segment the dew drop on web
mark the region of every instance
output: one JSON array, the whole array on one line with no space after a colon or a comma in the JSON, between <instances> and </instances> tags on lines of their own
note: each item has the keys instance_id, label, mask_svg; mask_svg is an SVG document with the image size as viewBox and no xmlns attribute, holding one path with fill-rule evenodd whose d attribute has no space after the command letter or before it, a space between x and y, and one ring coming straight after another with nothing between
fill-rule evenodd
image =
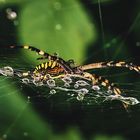
<instances>
[{"instance_id":1,"label":"dew drop on web","mask_svg":"<svg viewBox=\"0 0 140 140\"><path fill-rule=\"evenodd\" d=\"M56 94L56 90L55 89L51 89L53 90L50 90L49 94L54 95L52 94Z\"/></svg>"},{"instance_id":2,"label":"dew drop on web","mask_svg":"<svg viewBox=\"0 0 140 140\"><path fill-rule=\"evenodd\" d=\"M14 75L14 71L12 67L7 66L0 69L0 74L4 75L5 76L13 76Z\"/></svg>"},{"instance_id":3,"label":"dew drop on web","mask_svg":"<svg viewBox=\"0 0 140 140\"><path fill-rule=\"evenodd\" d=\"M50 79L48 81L47 79L47 84L51 89L51 87L55 87L56 86L55 81L56 80Z\"/></svg>"},{"instance_id":4,"label":"dew drop on web","mask_svg":"<svg viewBox=\"0 0 140 140\"><path fill-rule=\"evenodd\" d=\"M76 84L78 84L80 86L85 86L89 85L86 81L82 80L78 80L77 82L76 80Z\"/></svg>"}]
</instances>

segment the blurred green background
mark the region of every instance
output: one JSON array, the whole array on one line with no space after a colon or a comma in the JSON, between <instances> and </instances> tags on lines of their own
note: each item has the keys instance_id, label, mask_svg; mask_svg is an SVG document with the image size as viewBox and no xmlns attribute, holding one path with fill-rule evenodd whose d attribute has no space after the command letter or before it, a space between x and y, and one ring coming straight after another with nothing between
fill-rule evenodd
<instances>
[{"instance_id":1,"label":"blurred green background","mask_svg":"<svg viewBox=\"0 0 140 140\"><path fill-rule=\"evenodd\" d=\"M18 69L23 68L29 70L37 64L35 54L31 52L16 50L9 50L5 49L5 46L14 45L31 45L44 50L51 54L57 52L64 60L74 59L77 65L80 65L95 62L111 60L121 60L132 61L137 64L139 64L140 32L140 0L134 0L132 1L126 0L46 0L0 0L0 51L1 57L0 62L0 66L11 66ZM140 116L139 105L130 108L130 112L128 113L124 110L120 102L116 102L98 105L86 105L80 102L67 102L66 98L61 96L61 94L53 96L49 98L39 97L36 95L47 94L49 93L48 89L29 86L21 84L17 79L1 77L0 80L0 140L6 139L11 140L16 140L20 139L27 140L135 140L139 138L140 124L139 120ZM140 82L137 74L126 70L112 69L110 70L103 70L95 71L95 73L106 76L112 81L119 83L125 83L119 86L127 90L129 95L139 98L140 91L139 84L134 84ZM132 83L129 85L126 83Z\"/></svg>"}]
</instances>

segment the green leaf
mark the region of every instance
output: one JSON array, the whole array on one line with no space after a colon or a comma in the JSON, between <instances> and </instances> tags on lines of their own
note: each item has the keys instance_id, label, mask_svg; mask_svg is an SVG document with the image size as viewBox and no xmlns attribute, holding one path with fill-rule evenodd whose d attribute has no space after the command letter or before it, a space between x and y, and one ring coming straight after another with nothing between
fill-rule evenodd
<instances>
[{"instance_id":1,"label":"green leaf","mask_svg":"<svg viewBox=\"0 0 140 140\"><path fill-rule=\"evenodd\" d=\"M20 24L18 29L20 42L22 44L26 44L31 45L44 50L52 54L56 52L63 58L67 60L68 59L73 59L77 62L79 63L86 59L84 57L86 53L86 51L87 45L92 41L94 41L96 37L96 31L94 27L94 26L89 19L89 18L81 4L78 0L69 0L61 1L55 0L51 1L47 0L35 0L31 2L30 2L23 6L21 11L20 13L19 20Z\"/></svg>"},{"instance_id":2,"label":"green leaf","mask_svg":"<svg viewBox=\"0 0 140 140\"><path fill-rule=\"evenodd\" d=\"M24 97L22 93L14 87L14 80L11 81L13 82L10 82L1 77L0 79L1 83L0 90L1 90L0 95L0 120L2 120L0 126L1 134L4 138L17 139L26 139L26 137L30 137L30 139L36 140L43 139L47 139L51 136L51 132L46 122L43 122L41 119L33 109L28 101L27 97Z\"/></svg>"},{"instance_id":3,"label":"green leaf","mask_svg":"<svg viewBox=\"0 0 140 140\"><path fill-rule=\"evenodd\" d=\"M12 4L18 4L28 1L26 0L0 0L0 7L1 5Z\"/></svg>"}]
</instances>

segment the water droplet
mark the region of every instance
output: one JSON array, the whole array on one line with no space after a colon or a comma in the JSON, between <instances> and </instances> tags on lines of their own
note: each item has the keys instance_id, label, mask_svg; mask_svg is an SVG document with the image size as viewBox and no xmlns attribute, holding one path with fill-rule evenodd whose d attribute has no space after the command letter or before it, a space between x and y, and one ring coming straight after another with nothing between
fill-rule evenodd
<instances>
[{"instance_id":1,"label":"water droplet","mask_svg":"<svg viewBox=\"0 0 140 140\"><path fill-rule=\"evenodd\" d=\"M33 79L33 83L35 83L39 81L40 81L40 77L38 76L34 76Z\"/></svg>"},{"instance_id":2,"label":"water droplet","mask_svg":"<svg viewBox=\"0 0 140 140\"><path fill-rule=\"evenodd\" d=\"M68 83L64 83L65 88L66 87L70 87L70 84Z\"/></svg>"},{"instance_id":3,"label":"water droplet","mask_svg":"<svg viewBox=\"0 0 140 140\"><path fill-rule=\"evenodd\" d=\"M53 90L50 90L49 94L54 95L52 94L56 94L56 90L52 89Z\"/></svg>"},{"instance_id":4,"label":"water droplet","mask_svg":"<svg viewBox=\"0 0 140 140\"><path fill-rule=\"evenodd\" d=\"M30 83L30 80L27 78L23 78L22 81L22 83L26 84Z\"/></svg>"},{"instance_id":5,"label":"water droplet","mask_svg":"<svg viewBox=\"0 0 140 140\"><path fill-rule=\"evenodd\" d=\"M74 88L76 89L80 86L78 84L74 84Z\"/></svg>"},{"instance_id":6,"label":"water droplet","mask_svg":"<svg viewBox=\"0 0 140 140\"><path fill-rule=\"evenodd\" d=\"M135 105L140 103L136 98L130 97L122 97L117 100L120 100L125 103L129 105Z\"/></svg>"},{"instance_id":7,"label":"water droplet","mask_svg":"<svg viewBox=\"0 0 140 140\"><path fill-rule=\"evenodd\" d=\"M78 80L77 82L76 80L76 84L78 84L80 86L85 86L89 85L86 81L82 80Z\"/></svg>"},{"instance_id":8,"label":"water droplet","mask_svg":"<svg viewBox=\"0 0 140 140\"><path fill-rule=\"evenodd\" d=\"M2 67L4 68L0 69L0 74L4 75L5 76L13 76L14 74L14 69L13 71L12 67L6 66L7 67Z\"/></svg>"},{"instance_id":9,"label":"water droplet","mask_svg":"<svg viewBox=\"0 0 140 140\"><path fill-rule=\"evenodd\" d=\"M87 101L87 105L90 105L89 101L88 103Z\"/></svg>"},{"instance_id":10,"label":"water droplet","mask_svg":"<svg viewBox=\"0 0 140 140\"><path fill-rule=\"evenodd\" d=\"M78 93L77 98L76 96L77 100L82 101L84 98L85 94L81 93Z\"/></svg>"},{"instance_id":11,"label":"water droplet","mask_svg":"<svg viewBox=\"0 0 140 140\"><path fill-rule=\"evenodd\" d=\"M83 89L78 90L79 93L86 94L90 91L89 90L85 88L81 88Z\"/></svg>"},{"instance_id":12,"label":"water droplet","mask_svg":"<svg viewBox=\"0 0 140 140\"><path fill-rule=\"evenodd\" d=\"M39 81L33 80L33 84L37 86L43 86L44 85L42 81Z\"/></svg>"},{"instance_id":13,"label":"water droplet","mask_svg":"<svg viewBox=\"0 0 140 140\"><path fill-rule=\"evenodd\" d=\"M114 92L112 90L108 90L107 93L112 94Z\"/></svg>"},{"instance_id":14,"label":"water droplet","mask_svg":"<svg viewBox=\"0 0 140 140\"><path fill-rule=\"evenodd\" d=\"M55 87L56 85L55 86L55 81L53 79L49 79L48 81L47 79L47 85L50 87Z\"/></svg>"},{"instance_id":15,"label":"water droplet","mask_svg":"<svg viewBox=\"0 0 140 140\"><path fill-rule=\"evenodd\" d=\"M75 94L71 94L72 98L74 95Z\"/></svg>"},{"instance_id":16,"label":"water droplet","mask_svg":"<svg viewBox=\"0 0 140 140\"><path fill-rule=\"evenodd\" d=\"M95 91L100 90L100 87L96 85L93 85L92 87L93 91L94 89Z\"/></svg>"},{"instance_id":17,"label":"water droplet","mask_svg":"<svg viewBox=\"0 0 140 140\"><path fill-rule=\"evenodd\" d=\"M15 71L15 75L19 76L17 77L22 77L22 73L16 72Z\"/></svg>"},{"instance_id":18,"label":"water droplet","mask_svg":"<svg viewBox=\"0 0 140 140\"><path fill-rule=\"evenodd\" d=\"M27 98L28 101L26 102L30 103L30 101L31 97L29 95Z\"/></svg>"},{"instance_id":19,"label":"water droplet","mask_svg":"<svg viewBox=\"0 0 140 140\"><path fill-rule=\"evenodd\" d=\"M130 97L131 103L131 105L135 105L140 103L136 98Z\"/></svg>"},{"instance_id":20,"label":"water droplet","mask_svg":"<svg viewBox=\"0 0 140 140\"><path fill-rule=\"evenodd\" d=\"M83 100L85 95L90 91L85 88L81 88L83 89L78 90L77 93L78 91L77 100L82 101Z\"/></svg>"},{"instance_id":21,"label":"water droplet","mask_svg":"<svg viewBox=\"0 0 140 140\"><path fill-rule=\"evenodd\" d=\"M15 20L17 17L17 13L13 10L10 8L8 8L6 9L7 17L9 20Z\"/></svg>"},{"instance_id":22,"label":"water droplet","mask_svg":"<svg viewBox=\"0 0 140 140\"><path fill-rule=\"evenodd\" d=\"M130 97L126 97L119 95L112 95L108 96L104 99L107 100L118 100L124 102L126 104L131 105L135 105L140 103L136 98Z\"/></svg>"},{"instance_id":23,"label":"water droplet","mask_svg":"<svg viewBox=\"0 0 140 140\"><path fill-rule=\"evenodd\" d=\"M64 76L66 77L62 78L63 81L69 84L72 83L72 79L68 76Z\"/></svg>"}]
</instances>

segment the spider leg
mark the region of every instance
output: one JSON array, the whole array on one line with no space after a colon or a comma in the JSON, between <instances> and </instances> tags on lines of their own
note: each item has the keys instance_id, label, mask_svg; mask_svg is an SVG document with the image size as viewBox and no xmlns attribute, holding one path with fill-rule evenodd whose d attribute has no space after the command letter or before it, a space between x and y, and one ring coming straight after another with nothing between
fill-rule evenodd
<instances>
[{"instance_id":1,"label":"spider leg","mask_svg":"<svg viewBox=\"0 0 140 140\"><path fill-rule=\"evenodd\" d=\"M121 94L121 90L114 85L114 83L110 83L109 80L104 78L105 77L98 76L94 74L91 74L87 72L84 72L83 75L83 77L91 80L93 85L99 84L105 87L109 90L110 90L117 95Z\"/></svg>"},{"instance_id":2,"label":"spider leg","mask_svg":"<svg viewBox=\"0 0 140 140\"><path fill-rule=\"evenodd\" d=\"M92 69L102 68L117 67L124 68L122 67L127 68L129 68L127 69L133 70L139 73L140 73L140 66L135 65L131 63L127 63L124 61L115 62L113 61L109 61L111 62L106 62L94 63L81 66L79 66L81 70L84 70L82 71Z\"/></svg>"},{"instance_id":3,"label":"spider leg","mask_svg":"<svg viewBox=\"0 0 140 140\"><path fill-rule=\"evenodd\" d=\"M96 85L99 84L105 87L109 90L111 90L114 94L119 95L122 93L120 89L113 83L109 82L109 80L104 78L105 77L98 76L94 74L91 74L87 72L83 72L82 74L68 74L73 77L77 77L82 78L88 80L92 82L92 85Z\"/></svg>"},{"instance_id":4,"label":"spider leg","mask_svg":"<svg viewBox=\"0 0 140 140\"><path fill-rule=\"evenodd\" d=\"M41 60L48 59L48 57L45 56L37 58L37 60ZM55 52L53 56L56 56L58 59L59 55L56 53Z\"/></svg>"},{"instance_id":5,"label":"spider leg","mask_svg":"<svg viewBox=\"0 0 140 140\"><path fill-rule=\"evenodd\" d=\"M59 57L55 55L50 55L50 54L43 51L39 49L32 46L10 46L10 48L21 48L36 52L37 54L42 56L43 57L37 59L46 59L56 61L65 69L66 73L73 73L73 69L69 66L71 65L68 65L66 61Z\"/></svg>"},{"instance_id":6,"label":"spider leg","mask_svg":"<svg viewBox=\"0 0 140 140\"><path fill-rule=\"evenodd\" d=\"M96 84L100 85L99 84L103 86L104 87L106 87L109 91L113 91L111 92L115 94L115 95L119 95L123 92L113 83L109 82L109 80L104 78L100 76L94 75L96 74L91 74L87 72L83 72L82 76L87 79L91 81L92 83L92 85L98 85ZM128 105L129 104L123 103L123 104L124 107L127 111Z\"/></svg>"}]
</instances>

